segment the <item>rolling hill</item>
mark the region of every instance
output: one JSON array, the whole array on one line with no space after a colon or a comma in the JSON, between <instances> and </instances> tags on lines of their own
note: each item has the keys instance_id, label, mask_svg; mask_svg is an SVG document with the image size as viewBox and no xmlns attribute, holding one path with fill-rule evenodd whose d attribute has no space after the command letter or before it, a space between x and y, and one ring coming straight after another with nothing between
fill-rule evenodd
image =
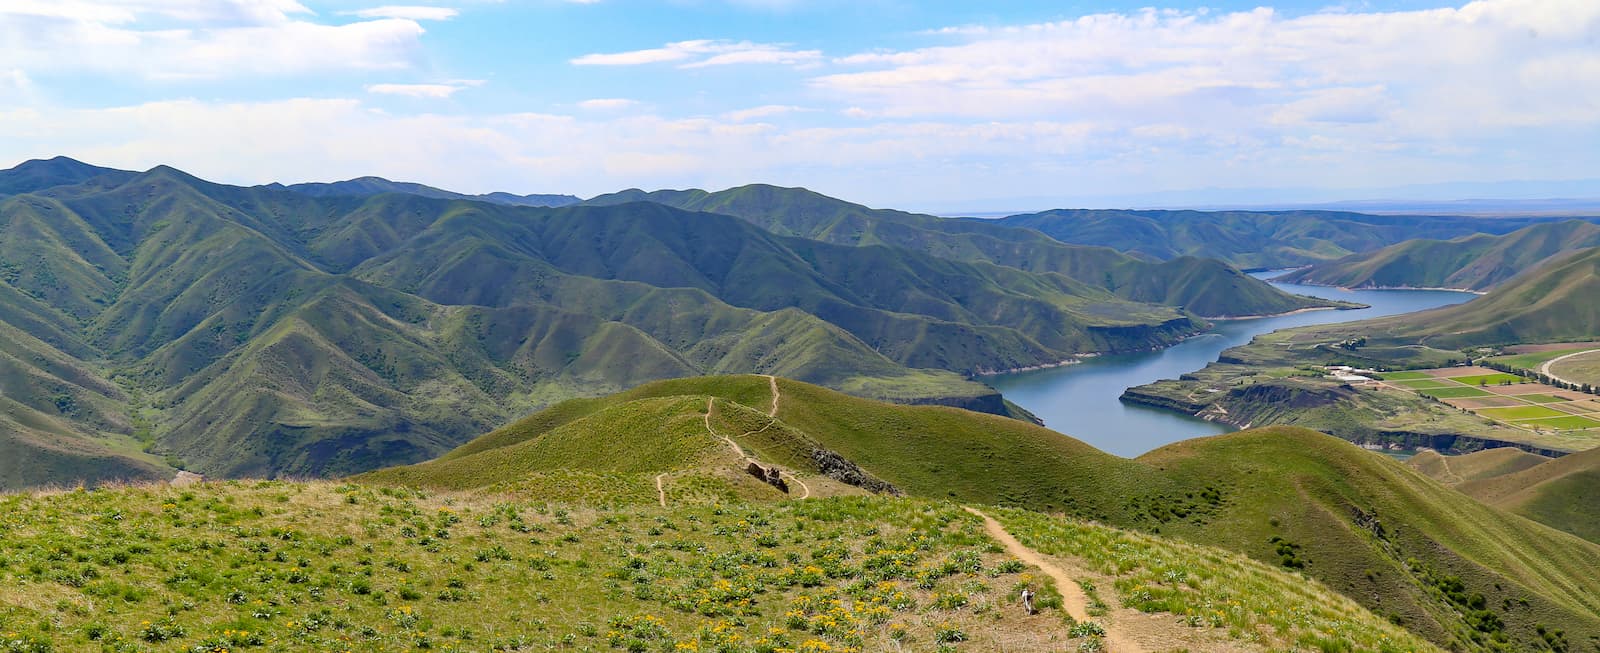
<instances>
[{"instance_id":1,"label":"rolling hill","mask_svg":"<svg viewBox=\"0 0 1600 653\"><path fill-rule=\"evenodd\" d=\"M1526 455L1518 456L1515 464L1488 464L1487 458L1509 459L1511 454L1494 454L1503 450L1495 449L1463 456L1440 456L1434 453L1421 461L1411 462L1412 466L1478 500L1584 538L1592 542L1600 542L1600 508L1590 499L1600 493L1600 449L1593 449L1553 459ZM1449 473L1464 468L1475 470L1470 474Z\"/></svg>"},{"instance_id":2,"label":"rolling hill","mask_svg":"<svg viewBox=\"0 0 1600 653\"><path fill-rule=\"evenodd\" d=\"M498 425L565 398L616 392L654 379L757 371L815 382L863 396L1020 415L994 391L968 375L1066 360L1085 353L1142 349L1169 344L1206 326L1194 313L1173 305L1194 302L1267 312L1306 305L1213 261L1185 260L1153 265L1094 248L1068 248L1026 231L1005 230L1006 235L1046 243L1052 256L1089 258L1101 281L877 244L837 244L769 232L744 219L647 203L545 208L406 194L404 186L307 193L271 186L245 188L212 183L166 166L132 174L54 158L0 173L11 195L0 200L0 327L16 331L6 345L13 375L4 386L10 438L38 461L83 453L81 463L20 464L0 478L1 487L151 478L181 465L212 476L338 475L431 458Z\"/></svg>"},{"instance_id":3,"label":"rolling hill","mask_svg":"<svg viewBox=\"0 0 1600 653\"><path fill-rule=\"evenodd\" d=\"M1480 234L1449 240L1411 240L1371 252L1358 254L1294 271L1279 279L1285 281L1356 288L1383 287L1431 287L1484 291L1506 282L1520 273L1536 269L1545 264L1582 249L1600 247L1600 224L1574 220L1530 226L1505 235Z\"/></svg>"},{"instance_id":4,"label":"rolling hill","mask_svg":"<svg viewBox=\"0 0 1600 653\"><path fill-rule=\"evenodd\" d=\"M1158 260L1169 260L1186 256L1216 259L1242 269L1274 269L1318 264L1420 238L1453 238L1481 233L1503 234L1534 224L1549 222L1546 218L1489 218L1438 216L1391 216L1331 211L1267 211L1061 210L1010 216L998 221L1003 225L1034 229L1063 242L1108 247Z\"/></svg>"},{"instance_id":5,"label":"rolling hill","mask_svg":"<svg viewBox=\"0 0 1600 653\"><path fill-rule=\"evenodd\" d=\"M747 376L663 381L610 397L566 402L482 437L433 462L369 473L358 481L386 485L513 491L527 487L561 487L579 496L605 495L671 503L719 485L730 499L743 496L718 472L738 474L743 458L730 458L719 436L732 438L743 454L827 494L890 490L910 496L1002 505L1055 513L1235 551L1272 565L1300 571L1448 649L1485 650L1532 648L1557 628L1575 643L1600 637L1600 590L1586 570L1600 566L1600 546L1474 501L1387 457L1305 429L1269 428L1175 444L1130 461L1111 456L1068 437L1023 422L946 408L896 406L848 396L799 382ZM1046 548L1063 537L1035 516L1018 513L1001 517L1035 547ZM1161 585L1118 584L1123 602L1145 600L1160 606ZM575 480L562 469L570 465L592 475ZM659 497L650 491L656 478L663 479Z\"/></svg>"},{"instance_id":6,"label":"rolling hill","mask_svg":"<svg viewBox=\"0 0 1600 653\"><path fill-rule=\"evenodd\" d=\"M1163 264L1139 259L1106 247L1088 247L1065 244L1029 229L1013 228L996 221L947 219L884 209L873 209L802 189L755 184L714 192L695 189L646 192L635 189L589 199L587 205L603 206L645 201L686 209L736 216L777 234L851 246L883 245L961 261L984 262L1031 271L1054 272L1111 292L1127 300L1177 306L1202 317L1230 317L1273 314L1309 307L1335 305L1321 300L1286 294L1219 261L1189 257Z\"/></svg>"}]
</instances>

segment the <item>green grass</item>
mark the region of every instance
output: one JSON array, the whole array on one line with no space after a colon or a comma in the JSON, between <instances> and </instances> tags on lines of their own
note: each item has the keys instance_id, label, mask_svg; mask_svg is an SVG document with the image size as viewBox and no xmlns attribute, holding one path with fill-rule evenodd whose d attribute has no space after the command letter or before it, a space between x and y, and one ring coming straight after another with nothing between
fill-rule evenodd
<instances>
[{"instance_id":1,"label":"green grass","mask_svg":"<svg viewBox=\"0 0 1600 653\"><path fill-rule=\"evenodd\" d=\"M1402 387L1414 389L1426 389L1456 387L1460 387L1461 384L1452 381L1439 379L1428 379L1424 380L1408 380L1391 382L1395 385Z\"/></svg>"},{"instance_id":2,"label":"green grass","mask_svg":"<svg viewBox=\"0 0 1600 653\"><path fill-rule=\"evenodd\" d=\"M1444 387L1419 390L1419 393L1431 397L1443 399L1450 398L1464 398L1490 396L1491 393L1474 387L1458 386L1452 387Z\"/></svg>"},{"instance_id":3,"label":"green grass","mask_svg":"<svg viewBox=\"0 0 1600 653\"><path fill-rule=\"evenodd\" d=\"M1566 430L1578 430L1600 428L1600 421L1586 417L1578 416L1567 416L1554 418L1522 420L1517 422L1518 425L1539 428L1544 428Z\"/></svg>"},{"instance_id":4,"label":"green grass","mask_svg":"<svg viewBox=\"0 0 1600 653\"><path fill-rule=\"evenodd\" d=\"M764 416L771 397L765 377L746 376L661 382L612 398L557 408L485 437L498 446L470 445L473 453L363 477L371 481L431 484L427 475L500 459L519 460L547 445L540 440L587 423L609 411L630 411L646 403L691 411L685 425L700 417L698 400L671 404L669 393L720 394L712 420L719 432L758 431L740 438L740 445L767 464L780 464L829 492L861 492L828 477L811 452L826 450L906 494L1050 512L1225 548L1274 565L1283 564L1285 546L1302 572L1443 644L1474 637L1460 607L1426 593L1436 578L1409 569L1457 570L1465 585L1493 599L1528 597L1528 611L1494 610L1512 640L1527 637L1536 623L1559 625L1570 633L1600 633L1600 620L1588 617L1600 604L1587 603L1594 587L1571 572L1600 562L1600 547L1577 543L1545 528L1510 518L1410 472L1401 465L1333 438L1295 429L1266 429L1174 445L1131 461L1106 455L1060 434L1013 420L946 408L894 406L851 397L814 386L781 379L782 398L776 424ZM776 501L782 494L739 486L713 469L730 461L707 457L666 473L669 503ZM473 479L493 491L514 490L521 465L490 466L496 473ZM636 503L652 501L647 483L657 466L618 483ZM1352 505L1379 515L1388 543L1378 543L1351 511ZM633 435L612 434L587 444L597 448L636 441ZM588 479L571 481L583 493L607 496ZM631 428L672 423L671 410ZM569 455L606 457L620 454L575 449ZM692 493L681 488L691 483L710 484ZM1276 536L1301 549L1269 541ZM1279 403L1305 400L1286 395ZM1301 497L1287 505L1282 496Z\"/></svg>"},{"instance_id":5,"label":"green grass","mask_svg":"<svg viewBox=\"0 0 1600 653\"><path fill-rule=\"evenodd\" d=\"M1490 385L1513 384L1527 381L1521 377L1515 375L1500 373L1495 374L1479 375L1456 377L1451 377L1451 380L1470 386Z\"/></svg>"},{"instance_id":6,"label":"green grass","mask_svg":"<svg viewBox=\"0 0 1600 653\"><path fill-rule=\"evenodd\" d=\"M1563 417L1564 413L1540 406L1521 406L1515 407L1479 409L1476 412L1484 416L1500 420L1521 420L1543 418Z\"/></svg>"},{"instance_id":7,"label":"green grass","mask_svg":"<svg viewBox=\"0 0 1600 653\"><path fill-rule=\"evenodd\" d=\"M1 498L0 630L9 650L318 651L624 649L673 651L692 643L702 650L755 651L783 647L811 652L887 650L896 636L913 646L931 646L941 626L967 634L958 650L1002 650L1047 631L1064 631L1058 618L1026 619L1014 605L1015 589L1025 581L1055 593L983 534L980 522L953 505L886 499L799 502L758 508L743 505L599 510L527 496L433 493L370 486L263 482L214 484L186 489L140 488Z\"/></svg>"},{"instance_id":8,"label":"green grass","mask_svg":"<svg viewBox=\"0 0 1600 653\"><path fill-rule=\"evenodd\" d=\"M1000 519L1024 543L1048 554L1081 559L1111 586L1122 603L1146 613L1175 615L1180 623L1193 628L1209 630L1275 650L1301 647L1317 650L1340 640L1358 650L1399 652L1432 649L1433 645L1392 624L1377 627L1366 618L1367 609L1315 582L1288 588L1278 586L1283 570L1235 554L1219 555L1204 548L1140 534L1050 518L1034 513L1010 509L999 514Z\"/></svg>"},{"instance_id":9,"label":"green grass","mask_svg":"<svg viewBox=\"0 0 1600 653\"><path fill-rule=\"evenodd\" d=\"M1570 401L1569 399L1542 394L1526 394L1524 395L1515 395L1519 399L1529 402L1540 404L1565 403Z\"/></svg>"},{"instance_id":10,"label":"green grass","mask_svg":"<svg viewBox=\"0 0 1600 653\"><path fill-rule=\"evenodd\" d=\"M1434 379L1431 375L1424 372L1408 371L1401 371L1399 372L1385 372L1378 375L1380 379L1388 381L1420 380L1429 379Z\"/></svg>"},{"instance_id":11,"label":"green grass","mask_svg":"<svg viewBox=\"0 0 1600 653\"><path fill-rule=\"evenodd\" d=\"M1506 365L1516 369L1536 370L1544 363L1558 357L1584 350L1590 347L1579 348L1560 350L1562 349L1541 352L1493 357L1488 360Z\"/></svg>"},{"instance_id":12,"label":"green grass","mask_svg":"<svg viewBox=\"0 0 1600 653\"><path fill-rule=\"evenodd\" d=\"M1600 494L1600 447L1544 462L1535 466L1473 481L1457 486L1460 490L1482 501L1511 511L1594 542L1600 542L1600 504L1591 499Z\"/></svg>"}]
</instances>

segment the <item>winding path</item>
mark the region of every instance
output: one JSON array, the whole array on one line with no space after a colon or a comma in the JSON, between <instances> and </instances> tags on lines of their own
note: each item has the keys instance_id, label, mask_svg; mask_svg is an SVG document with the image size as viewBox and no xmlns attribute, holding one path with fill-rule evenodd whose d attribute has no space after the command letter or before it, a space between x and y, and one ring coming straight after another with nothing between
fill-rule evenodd
<instances>
[{"instance_id":1,"label":"winding path","mask_svg":"<svg viewBox=\"0 0 1600 653\"><path fill-rule=\"evenodd\" d=\"M1600 350L1591 349L1575 352L1557 357L1543 363L1539 368L1538 372L1558 382L1581 386L1583 385L1555 375L1551 371L1552 365L1566 359L1593 353L1600 352Z\"/></svg>"},{"instance_id":2,"label":"winding path","mask_svg":"<svg viewBox=\"0 0 1600 653\"><path fill-rule=\"evenodd\" d=\"M1080 586L1062 569L1047 560L1037 552L1027 547L1005 530L999 522L986 514L972 507L963 507L966 511L983 519L986 530L990 536L1001 543L1009 553L1025 563L1039 568L1052 579L1063 598L1063 607L1073 619L1081 622L1092 620L1088 612L1088 601ZM1110 653L1142 653L1144 649L1111 626L1100 622L1106 631L1104 640Z\"/></svg>"},{"instance_id":3,"label":"winding path","mask_svg":"<svg viewBox=\"0 0 1600 653\"><path fill-rule=\"evenodd\" d=\"M704 425L709 433L727 443L735 457L747 462L755 462L759 464L759 460L745 453L732 437L718 433L711 424L710 419L716 398L710 397L704 415ZM763 432L775 424L781 396L776 377L771 375L762 375L768 379L772 395L771 405L766 414L771 419L762 428L745 432L735 437L741 438ZM662 507L667 506L663 480L669 473L662 473L655 478L659 501ZM791 473L786 477L799 484L803 492L797 499L807 499L812 495L808 485L795 474Z\"/></svg>"}]
</instances>

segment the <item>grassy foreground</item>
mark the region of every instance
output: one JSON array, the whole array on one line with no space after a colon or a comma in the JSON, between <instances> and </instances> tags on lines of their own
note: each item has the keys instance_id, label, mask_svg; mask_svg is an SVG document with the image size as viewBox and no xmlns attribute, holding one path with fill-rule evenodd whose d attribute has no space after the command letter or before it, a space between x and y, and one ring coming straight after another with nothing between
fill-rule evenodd
<instances>
[{"instance_id":1,"label":"grassy foreground","mask_svg":"<svg viewBox=\"0 0 1600 653\"><path fill-rule=\"evenodd\" d=\"M1059 597L1046 578L1005 555L974 517L952 504L907 499L841 498L766 505L596 506L554 504L528 495L434 492L336 483L233 482L181 488L156 486L11 496L0 498L0 651L489 651L578 650L774 652L917 650L1097 650L1096 625L1074 628L1063 620ZM1308 580L1224 553L1018 511L1005 512L1007 522L1026 525L1031 540L1046 528L1071 531L1081 540L1049 541L1054 556L1101 556L1108 541L1117 561L1110 573L1186 599L1134 604L1149 613L1170 613L1213 604L1232 613L1225 624L1186 618L1180 636L1198 641L1231 637L1241 650L1433 650L1431 646ZM1027 616L1014 602L1025 584L1042 590L1040 615ZM1173 578L1172 565L1195 570L1192 578ZM1256 609L1265 601L1277 606L1272 614Z\"/></svg>"}]
</instances>

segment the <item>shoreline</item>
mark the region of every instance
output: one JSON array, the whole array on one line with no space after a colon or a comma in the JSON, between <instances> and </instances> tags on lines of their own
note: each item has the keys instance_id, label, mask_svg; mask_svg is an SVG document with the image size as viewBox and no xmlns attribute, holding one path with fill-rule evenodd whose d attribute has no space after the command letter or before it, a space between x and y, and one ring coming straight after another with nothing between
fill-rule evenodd
<instances>
[{"instance_id":1,"label":"shoreline","mask_svg":"<svg viewBox=\"0 0 1600 653\"><path fill-rule=\"evenodd\" d=\"M1488 291L1481 291L1464 288L1438 287L1392 286L1370 286L1352 287L1306 281L1297 281L1293 282L1280 282L1301 285L1336 289L1353 292L1358 291L1413 290L1418 291L1443 291L1467 293L1482 296L1488 294Z\"/></svg>"},{"instance_id":2,"label":"shoreline","mask_svg":"<svg viewBox=\"0 0 1600 653\"><path fill-rule=\"evenodd\" d=\"M1348 308L1336 306L1320 306L1316 307L1308 307L1279 313L1244 316L1212 317L1204 317L1203 319L1210 321L1232 321L1258 319L1287 316L1322 310L1362 310L1372 307L1368 306L1361 308Z\"/></svg>"},{"instance_id":3,"label":"shoreline","mask_svg":"<svg viewBox=\"0 0 1600 653\"><path fill-rule=\"evenodd\" d=\"M1085 353L1083 354L1076 354L1071 358L1052 363L1047 363L995 371L974 371L973 378L980 378L1051 369L1082 363L1084 359L1096 357L1100 355L1099 353Z\"/></svg>"}]
</instances>

